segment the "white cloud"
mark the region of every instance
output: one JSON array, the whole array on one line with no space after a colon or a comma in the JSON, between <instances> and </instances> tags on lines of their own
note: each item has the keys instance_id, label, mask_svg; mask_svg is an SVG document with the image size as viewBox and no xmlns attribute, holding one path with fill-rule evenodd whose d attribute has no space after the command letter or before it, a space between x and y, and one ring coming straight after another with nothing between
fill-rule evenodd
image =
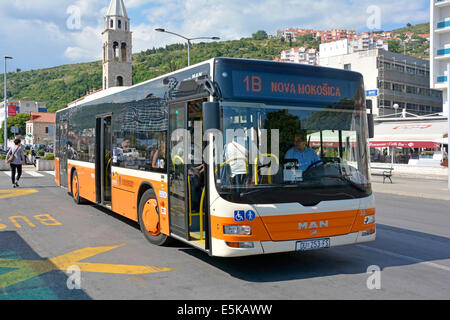
<instances>
[{"instance_id":1,"label":"white cloud","mask_svg":"<svg viewBox=\"0 0 450 320\"><path fill-rule=\"evenodd\" d=\"M395 26L402 26L409 22L416 23L427 21L429 15L428 0L397 0L394 7L391 0L384 0L374 1L370 0L352 1L317 0L313 1L297 0L286 0L282 2L277 0L246 1L238 0L215 1L201 0L169 0L144 11L149 23L189 37L200 36L219 36L224 40L232 40L250 36L254 32L262 29L272 34L276 29L290 27L306 27L320 29L345 28L352 28L358 30L366 30L368 17L367 8L372 5L378 5L381 10L381 27L386 30ZM173 39L169 35L165 35L167 43L180 42L182 39Z\"/></svg>"},{"instance_id":2,"label":"white cloud","mask_svg":"<svg viewBox=\"0 0 450 320\"><path fill-rule=\"evenodd\" d=\"M73 33L71 37L71 41L73 44L68 46L64 53L65 56L74 62L87 61L97 60L101 59L102 51L102 38L101 36L102 28L85 27L79 32Z\"/></svg>"},{"instance_id":3,"label":"white cloud","mask_svg":"<svg viewBox=\"0 0 450 320\"><path fill-rule=\"evenodd\" d=\"M124 0L130 16L133 35L133 51L136 52L173 43L184 42L180 38L167 34L156 33L153 29L160 27L189 37L208 36L218 36L223 40L232 40L250 36L258 30L264 30L271 35L276 29L290 27L305 27L321 29L341 28L352 28L358 31L365 30L368 17L366 10L371 5L379 6L381 10L381 27L386 30L412 23L429 21L429 0L395 0L395 7L390 0L345 0L340 1L330 0L246 0L223 0L219 1L203 0ZM57 63L69 63L93 60L101 58L101 33L103 29L103 18L110 0L16 0L12 1L0 0L0 35L3 43L0 54L3 54L4 48L8 48L8 54L26 57L30 57L30 52L34 53L26 62L31 66L53 65ZM81 29L71 31L66 24L68 18L67 9L71 4L79 8L81 15Z\"/></svg>"}]
</instances>

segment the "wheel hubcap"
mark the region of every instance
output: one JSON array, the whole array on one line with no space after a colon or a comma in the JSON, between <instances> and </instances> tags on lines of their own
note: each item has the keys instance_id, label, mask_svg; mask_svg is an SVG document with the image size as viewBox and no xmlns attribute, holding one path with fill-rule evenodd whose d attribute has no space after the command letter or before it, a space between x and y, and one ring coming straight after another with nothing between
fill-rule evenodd
<instances>
[{"instance_id":1,"label":"wheel hubcap","mask_svg":"<svg viewBox=\"0 0 450 320\"><path fill-rule=\"evenodd\" d=\"M157 203L155 199L149 199L145 204L143 210L143 215L142 215L145 228L151 235L156 236L160 234L159 227L159 215L157 209Z\"/></svg>"},{"instance_id":2,"label":"wheel hubcap","mask_svg":"<svg viewBox=\"0 0 450 320\"><path fill-rule=\"evenodd\" d=\"M78 181L77 177L74 177L74 184L73 182L74 194L75 198L78 198Z\"/></svg>"}]
</instances>

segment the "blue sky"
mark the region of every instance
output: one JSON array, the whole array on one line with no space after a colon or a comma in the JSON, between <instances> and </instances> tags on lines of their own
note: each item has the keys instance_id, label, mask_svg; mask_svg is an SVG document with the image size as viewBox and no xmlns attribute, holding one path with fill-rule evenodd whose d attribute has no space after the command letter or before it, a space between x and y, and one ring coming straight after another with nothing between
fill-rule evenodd
<instances>
[{"instance_id":1,"label":"blue sky","mask_svg":"<svg viewBox=\"0 0 450 320\"><path fill-rule=\"evenodd\" d=\"M188 0L124 0L130 18L133 35L133 52L139 52L154 47L180 42L180 38L166 34L154 32L154 28L161 27L188 37L209 36L218 36L223 40L232 40L248 37L257 30L264 30L271 35L278 28L297 27L323 29L342 28L355 29L359 32L368 31L375 12L379 12L381 30L389 30L404 26L408 23L416 24L429 21L429 0L323 0ZM14 60L8 62L8 70L19 68L26 70L99 60L101 56L101 33L103 29L103 16L111 0L0 0L0 56L13 56Z\"/></svg>"}]
</instances>

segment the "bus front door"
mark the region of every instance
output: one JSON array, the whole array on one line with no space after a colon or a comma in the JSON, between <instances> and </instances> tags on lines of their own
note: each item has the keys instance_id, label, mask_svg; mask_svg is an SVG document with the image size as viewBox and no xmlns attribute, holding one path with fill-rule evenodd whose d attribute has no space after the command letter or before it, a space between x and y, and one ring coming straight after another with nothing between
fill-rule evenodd
<instances>
[{"instance_id":1,"label":"bus front door","mask_svg":"<svg viewBox=\"0 0 450 320\"><path fill-rule=\"evenodd\" d=\"M66 121L61 121L59 124L59 131L60 137L59 135L60 150L62 150L59 161L60 185L64 187L68 187L67 166L68 166L67 162L68 158L67 157L67 152L68 144L67 146L68 122Z\"/></svg>"},{"instance_id":2,"label":"bus front door","mask_svg":"<svg viewBox=\"0 0 450 320\"><path fill-rule=\"evenodd\" d=\"M202 99L185 103L174 104L169 106L169 153L170 157L169 164L169 190L170 212L170 226L171 232L194 244L199 247L206 248L206 244L205 236L207 228L207 219L204 213L204 207L206 191L204 187L204 167L202 164L202 135L201 131L202 125L201 119L202 111Z\"/></svg>"},{"instance_id":3,"label":"bus front door","mask_svg":"<svg viewBox=\"0 0 450 320\"><path fill-rule=\"evenodd\" d=\"M96 184L97 202L105 206L111 207L111 162L112 144L111 121L111 115L106 116L101 116L97 118L96 125L96 144L97 148L96 153Z\"/></svg>"}]
</instances>

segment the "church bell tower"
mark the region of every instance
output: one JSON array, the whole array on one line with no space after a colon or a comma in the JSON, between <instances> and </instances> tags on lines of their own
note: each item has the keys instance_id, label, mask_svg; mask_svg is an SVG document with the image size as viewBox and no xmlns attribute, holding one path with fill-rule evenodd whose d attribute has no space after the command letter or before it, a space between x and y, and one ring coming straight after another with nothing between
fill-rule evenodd
<instances>
[{"instance_id":1,"label":"church bell tower","mask_svg":"<svg viewBox=\"0 0 450 320\"><path fill-rule=\"evenodd\" d=\"M111 0L105 19L105 30L102 34L103 38L103 89L107 89L112 87L125 86L132 86L132 34L130 30L130 20L128 16L124 5L123 0Z\"/></svg>"}]
</instances>

